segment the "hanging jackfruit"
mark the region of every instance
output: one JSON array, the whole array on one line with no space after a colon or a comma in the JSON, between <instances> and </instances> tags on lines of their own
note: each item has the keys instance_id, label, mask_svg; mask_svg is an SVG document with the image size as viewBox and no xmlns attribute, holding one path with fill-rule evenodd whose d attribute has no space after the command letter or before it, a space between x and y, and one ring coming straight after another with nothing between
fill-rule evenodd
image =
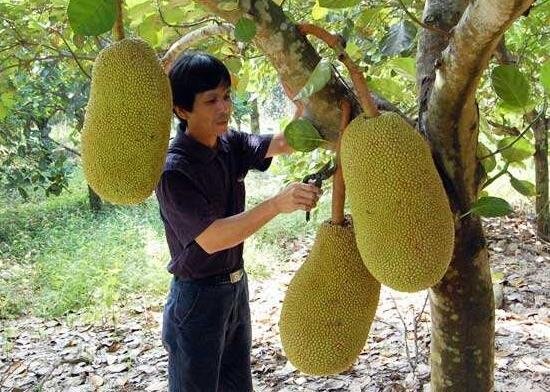
<instances>
[{"instance_id":1,"label":"hanging jackfruit","mask_svg":"<svg viewBox=\"0 0 550 392\"><path fill-rule=\"evenodd\" d=\"M380 285L365 268L355 243L352 225L340 226L325 222L320 226L316 239L309 255L304 263L295 274L286 292L279 323L281 340L285 353L292 364L304 373L315 375L327 375L339 373L349 368L354 362L364 346L373 320L379 299Z\"/></svg>"},{"instance_id":2,"label":"hanging jackfruit","mask_svg":"<svg viewBox=\"0 0 550 392\"><path fill-rule=\"evenodd\" d=\"M82 160L85 177L91 188L103 199L115 204L134 204L144 201L153 191L160 177L168 146L172 114L172 97L169 81L162 68L154 51L146 42L139 39L124 39L111 45L100 52L93 66L91 89L82 134Z\"/></svg>"},{"instance_id":3,"label":"hanging jackfruit","mask_svg":"<svg viewBox=\"0 0 550 392\"><path fill-rule=\"evenodd\" d=\"M454 245L454 221L445 190L432 158L430 148L424 139L396 113L384 113L377 117L370 119L361 114L351 122L344 133L341 144L341 157L344 179L354 221L357 244L366 267L378 281L398 291L413 292L428 288L441 280L451 261Z\"/></svg>"}]
</instances>

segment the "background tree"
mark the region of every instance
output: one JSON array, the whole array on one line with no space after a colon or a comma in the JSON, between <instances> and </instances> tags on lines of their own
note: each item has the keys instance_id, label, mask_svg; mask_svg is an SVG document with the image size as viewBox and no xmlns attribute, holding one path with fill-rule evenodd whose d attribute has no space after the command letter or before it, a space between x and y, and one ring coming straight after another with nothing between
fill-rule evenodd
<instances>
[{"instance_id":1,"label":"background tree","mask_svg":"<svg viewBox=\"0 0 550 392\"><path fill-rule=\"evenodd\" d=\"M73 34L71 30L66 28L66 3L61 1L0 1L0 32L2 39L0 46L0 136L1 185L6 191L15 190L26 200L30 193L43 189L46 196L60 194L67 186L70 174L78 159L79 132L83 124L84 110L88 97L90 67L98 50L109 41L101 39L88 39ZM51 135L53 127L64 124L72 130L67 139L61 142ZM101 203L90 189L92 208L98 209Z\"/></svg>"}]
</instances>

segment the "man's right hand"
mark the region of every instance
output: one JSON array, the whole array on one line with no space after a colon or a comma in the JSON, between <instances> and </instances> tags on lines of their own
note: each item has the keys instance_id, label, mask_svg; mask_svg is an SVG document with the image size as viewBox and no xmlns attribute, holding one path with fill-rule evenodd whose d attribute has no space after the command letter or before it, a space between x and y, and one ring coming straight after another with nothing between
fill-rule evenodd
<instances>
[{"instance_id":1,"label":"man's right hand","mask_svg":"<svg viewBox=\"0 0 550 392\"><path fill-rule=\"evenodd\" d=\"M278 213L288 213L299 210L309 211L316 206L318 200L322 193L321 189L312 184L308 184L297 182L290 184L281 192L272 198L272 202Z\"/></svg>"}]
</instances>

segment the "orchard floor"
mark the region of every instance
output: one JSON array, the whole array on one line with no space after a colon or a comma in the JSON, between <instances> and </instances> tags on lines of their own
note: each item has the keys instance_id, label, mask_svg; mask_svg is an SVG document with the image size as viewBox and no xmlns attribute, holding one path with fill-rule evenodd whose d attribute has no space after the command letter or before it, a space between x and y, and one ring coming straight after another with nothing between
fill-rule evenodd
<instances>
[{"instance_id":1,"label":"orchard floor","mask_svg":"<svg viewBox=\"0 0 550 392\"><path fill-rule=\"evenodd\" d=\"M27 318L1 322L0 327L0 391L71 391L166 391L167 356L160 340L160 324L163 299L151 300L136 297L131 306L117 310L116 325L111 322L86 324L78 318L54 320ZM295 370L287 361L282 350L277 325L284 292L294 272L302 262L310 242L288 244L296 250L284 269L266 281L250 281L251 308L253 315L253 374L256 391L350 391L354 392L429 391L429 302L426 306L427 292L405 294L383 289L378 310L365 348L350 371L334 377L309 377ZM525 391L534 392L550 391L550 313L549 309L550 271L549 244L536 240L532 223L523 217L485 220L488 237L497 301L501 307L496 312L495 388L497 392Z\"/></svg>"}]
</instances>

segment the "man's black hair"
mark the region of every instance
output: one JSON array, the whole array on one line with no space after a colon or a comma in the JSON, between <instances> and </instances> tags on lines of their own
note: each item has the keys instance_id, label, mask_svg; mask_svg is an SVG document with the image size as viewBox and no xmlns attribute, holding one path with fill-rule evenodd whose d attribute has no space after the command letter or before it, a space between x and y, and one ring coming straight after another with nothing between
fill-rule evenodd
<instances>
[{"instance_id":1,"label":"man's black hair","mask_svg":"<svg viewBox=\"0 0 550 392\"><path fill-rule=\"evenodd\" d=\"M219 87L221 85L228 88L231 86L231 78L228 69L220 60L213 56L204 52L192 51L184 54L177 59L172 66L169 72L169 77L171 85L174 107L178 106L188 111L192 111L196 94ZM186 121L178 116L174 110L174 114L186 125Z\"/></svg>"}]
</instances>

